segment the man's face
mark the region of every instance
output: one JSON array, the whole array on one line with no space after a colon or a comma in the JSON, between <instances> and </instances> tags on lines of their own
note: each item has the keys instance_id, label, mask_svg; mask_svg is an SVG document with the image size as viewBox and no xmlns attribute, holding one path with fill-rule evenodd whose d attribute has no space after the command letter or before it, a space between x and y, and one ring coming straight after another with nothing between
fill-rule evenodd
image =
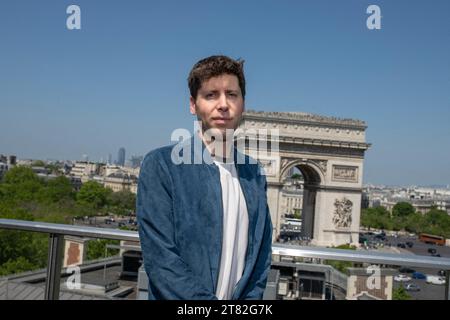
<instances>
[{"instance_id":1,"label":"man's face","mask_svg":"<svg viewBox=\"0 0 450 320\"><path fill-rule=\"evenodd\" d=\"M244 109L244 100L239 86L239 82L237 76L228 74L224 74L219 76L211 78L203 83L198 91L197 98L190 97L190 110L191 114L196 115L201 122L203 131L213 129L212 131L220 130L221 134L224 135L226 129L237 129Z\"/></svg>"}]
</instances>

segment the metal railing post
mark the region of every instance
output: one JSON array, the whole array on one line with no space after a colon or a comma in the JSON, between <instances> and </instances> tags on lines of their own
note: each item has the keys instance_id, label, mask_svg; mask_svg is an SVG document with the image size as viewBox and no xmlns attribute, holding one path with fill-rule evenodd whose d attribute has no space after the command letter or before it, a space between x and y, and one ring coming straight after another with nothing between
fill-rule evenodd
<instances>
[{"instance_id":1,"label":"metal railing post","mask_svg":"<svg viewBox=\"0 0 450 320\"><path fill-rule=\"evenodd\" d=\"M450 298L450 286L449 282L450 278L450 270L446 270L445 273L446 277L445 278L445 300L449 300Z\"/></svg>"},{"instance_id":2,"label":"metal railing post","mask_svg":"<svg viewBox=\"0 0 450 320\"><path fill-rule=\"evenodd\" d=\"M55 234L51 233L49 236L48 261L47 266L47 273L45 289L45 300L59 300L60 286L61 272L62 262L62 258L64 239L63 235Z\"/></svg>"}]
</instances>

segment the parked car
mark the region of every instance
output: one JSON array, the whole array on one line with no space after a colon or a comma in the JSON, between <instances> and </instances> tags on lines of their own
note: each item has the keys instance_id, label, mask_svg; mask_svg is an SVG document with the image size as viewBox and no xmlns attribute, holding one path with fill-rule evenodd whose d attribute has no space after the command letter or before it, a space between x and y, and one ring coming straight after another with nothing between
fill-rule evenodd
<instances>
[{"instance_id":1,"label":"parked car","mask_svg":"<svg viewBox=\"0 0 450 320\"><path fill-rule=\"evenodd\" d=\"M427 275L426 282L430 284L442 285L446 282L444 277L438 276Z\"/></svg>"},{"instance_id":2,"label":"parked car","mask_svg":"<svg viewBox=\"0 0 450 320\"><path fill-rule=\"evenodd\" d=\"M428 248L428 253L433 254L437 253L436 252L436 249L434 248Z\"/></svg>"},{"instance_id":3,"label":"parked car","mask_svg":"<svg viewBox=\"0 0 450 320\"><path fill-rule=\"evenodd\" d=\"M403 274L400 274L394 277L394 281L401 282L406 282L411 281L411 277L408 276Z\"/></svg>"},{"instance_id":4,"label":"parked car","mask_svg":"<svg viewBox=\"0 0 450 320\"><path fill-rule=\"evenodd\" d=\"M398 242L397 247L403 248L406 248L406 245L403 243L399 243Z\"/></svg>"},{"instance_id":5,"label":"parked car","mask_svg":"<svg viewBox=\"0 0 450 320\"><path fill-rule=\"evenodd\" d=\"M399 272L404 273L414 273L415 271L416 270L407 267L403 267L399 269Z\"/></svg>"},{"instance_id":6,"label":"parked car","mask_svg":"<svg viewBox=\"0 0 450 320\"><path fill-rule=\"evenodd\" d=\"M420 287L417 285L413 283L409 283L411 284L407 284L405 288L408 291L420 291Z\"/></svg>"},{"instance_id":7,"label":"parked car","mask_svg":"<svg viewBox=\"0 0 450 320\"><path fill-rule=\"evenodd\" d=\"M420 272L417 272L417 271L413 273L412 276L413 279L426 279L426 275Z\"/></svg>"},{"instance_id":8,"label":"parked car","mask_svg":"<svg viewBox=\"0 0 450 320\"><path fill-rule=\"evenodd\" d=\"M382 233L375 235L375 237L373 238L380 240L384 240L386 239L386 235L383 233Z\"/></svg>"},{"instance_id":9,"label":"parked car","mask_svg":"<svg viewBox=\"0 0 450 320\"><path fill-rule=\"evenodd\" d=\"M108 224L116 222L114 221L116 220L112 217L107 217L109 218L105 218L105 224Z\"/></svg>"},{"instance_id":10,"label":"parked car","mask_svg":"<svg viewBox=\"0 0 450 320\"><path fill-rule=\"evenodd\" d=\"M410 248L414 247L413 246L413 242L409 241L405 243L407 244L406 245Z\"/></svg>"},{"instance_id":11,"label":"parked car","mask_svg":"<svg viewBox=\"0 0 450 320\"><path fill-rule=\"evenodd\" d=\"M360 236L359 239L359 243L362 244L366 243L368 240L366 237L362 236Z\"/></svg>"}]
</instances>

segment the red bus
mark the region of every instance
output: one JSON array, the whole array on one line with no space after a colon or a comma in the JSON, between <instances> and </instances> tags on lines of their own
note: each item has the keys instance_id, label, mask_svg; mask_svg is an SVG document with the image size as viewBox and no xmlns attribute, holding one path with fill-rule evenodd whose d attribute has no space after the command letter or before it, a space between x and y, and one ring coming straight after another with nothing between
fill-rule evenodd
<instances>
[{"instance_id":1,"label":"red bus","mask_svg":"<svg viewBox=\"0 0 450 320\"><path fill-rule=\"evenodd\" d=\"M434 244L441 245L445 245L445 238L441 236L432 235L430 234L421 233L419 236L419 240L428 244Z\"/></svg>"}]
</instances>

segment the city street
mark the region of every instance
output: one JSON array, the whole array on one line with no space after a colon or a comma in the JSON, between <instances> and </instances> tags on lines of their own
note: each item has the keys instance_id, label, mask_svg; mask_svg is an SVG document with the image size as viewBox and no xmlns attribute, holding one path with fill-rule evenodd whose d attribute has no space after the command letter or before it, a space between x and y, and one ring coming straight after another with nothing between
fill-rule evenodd
<instances>
[{"instance_id":1,"label":"city street","mask_svg":"<svg viewBox=\"0 0 450 320\"><path fill-rule=\"evenodd\" d=\"M420 241L416 237L402 236L395 237L391 236L387 236L384 242L385 246L382 250L390 250L394 252L409 253L424 256L432 256L428 251L429 247L436 250L436 254L440 254L443 257L450 258L450 247L427 244ZM420 287L420 291L408 291L408 295L412 295L413 299L424 300L440 300L444 299L445 293L445 285L427 284L425 279L413 279L406 282L400 282L394 281L394 288L399 288L402 284L405 288L406 285L412 283ZM416 268L409 268L415 271L420 272L426 275L431 275L438 276L438 269ZM401 244L406 244L406 242L410 242L413 244L411 248L406 245L406 248L401 248L396 245ZM410 269L408 273L402 273L412 278L412 273ZM399 266L400 269L403 266Z\"/></svg>"}]
</instances>

